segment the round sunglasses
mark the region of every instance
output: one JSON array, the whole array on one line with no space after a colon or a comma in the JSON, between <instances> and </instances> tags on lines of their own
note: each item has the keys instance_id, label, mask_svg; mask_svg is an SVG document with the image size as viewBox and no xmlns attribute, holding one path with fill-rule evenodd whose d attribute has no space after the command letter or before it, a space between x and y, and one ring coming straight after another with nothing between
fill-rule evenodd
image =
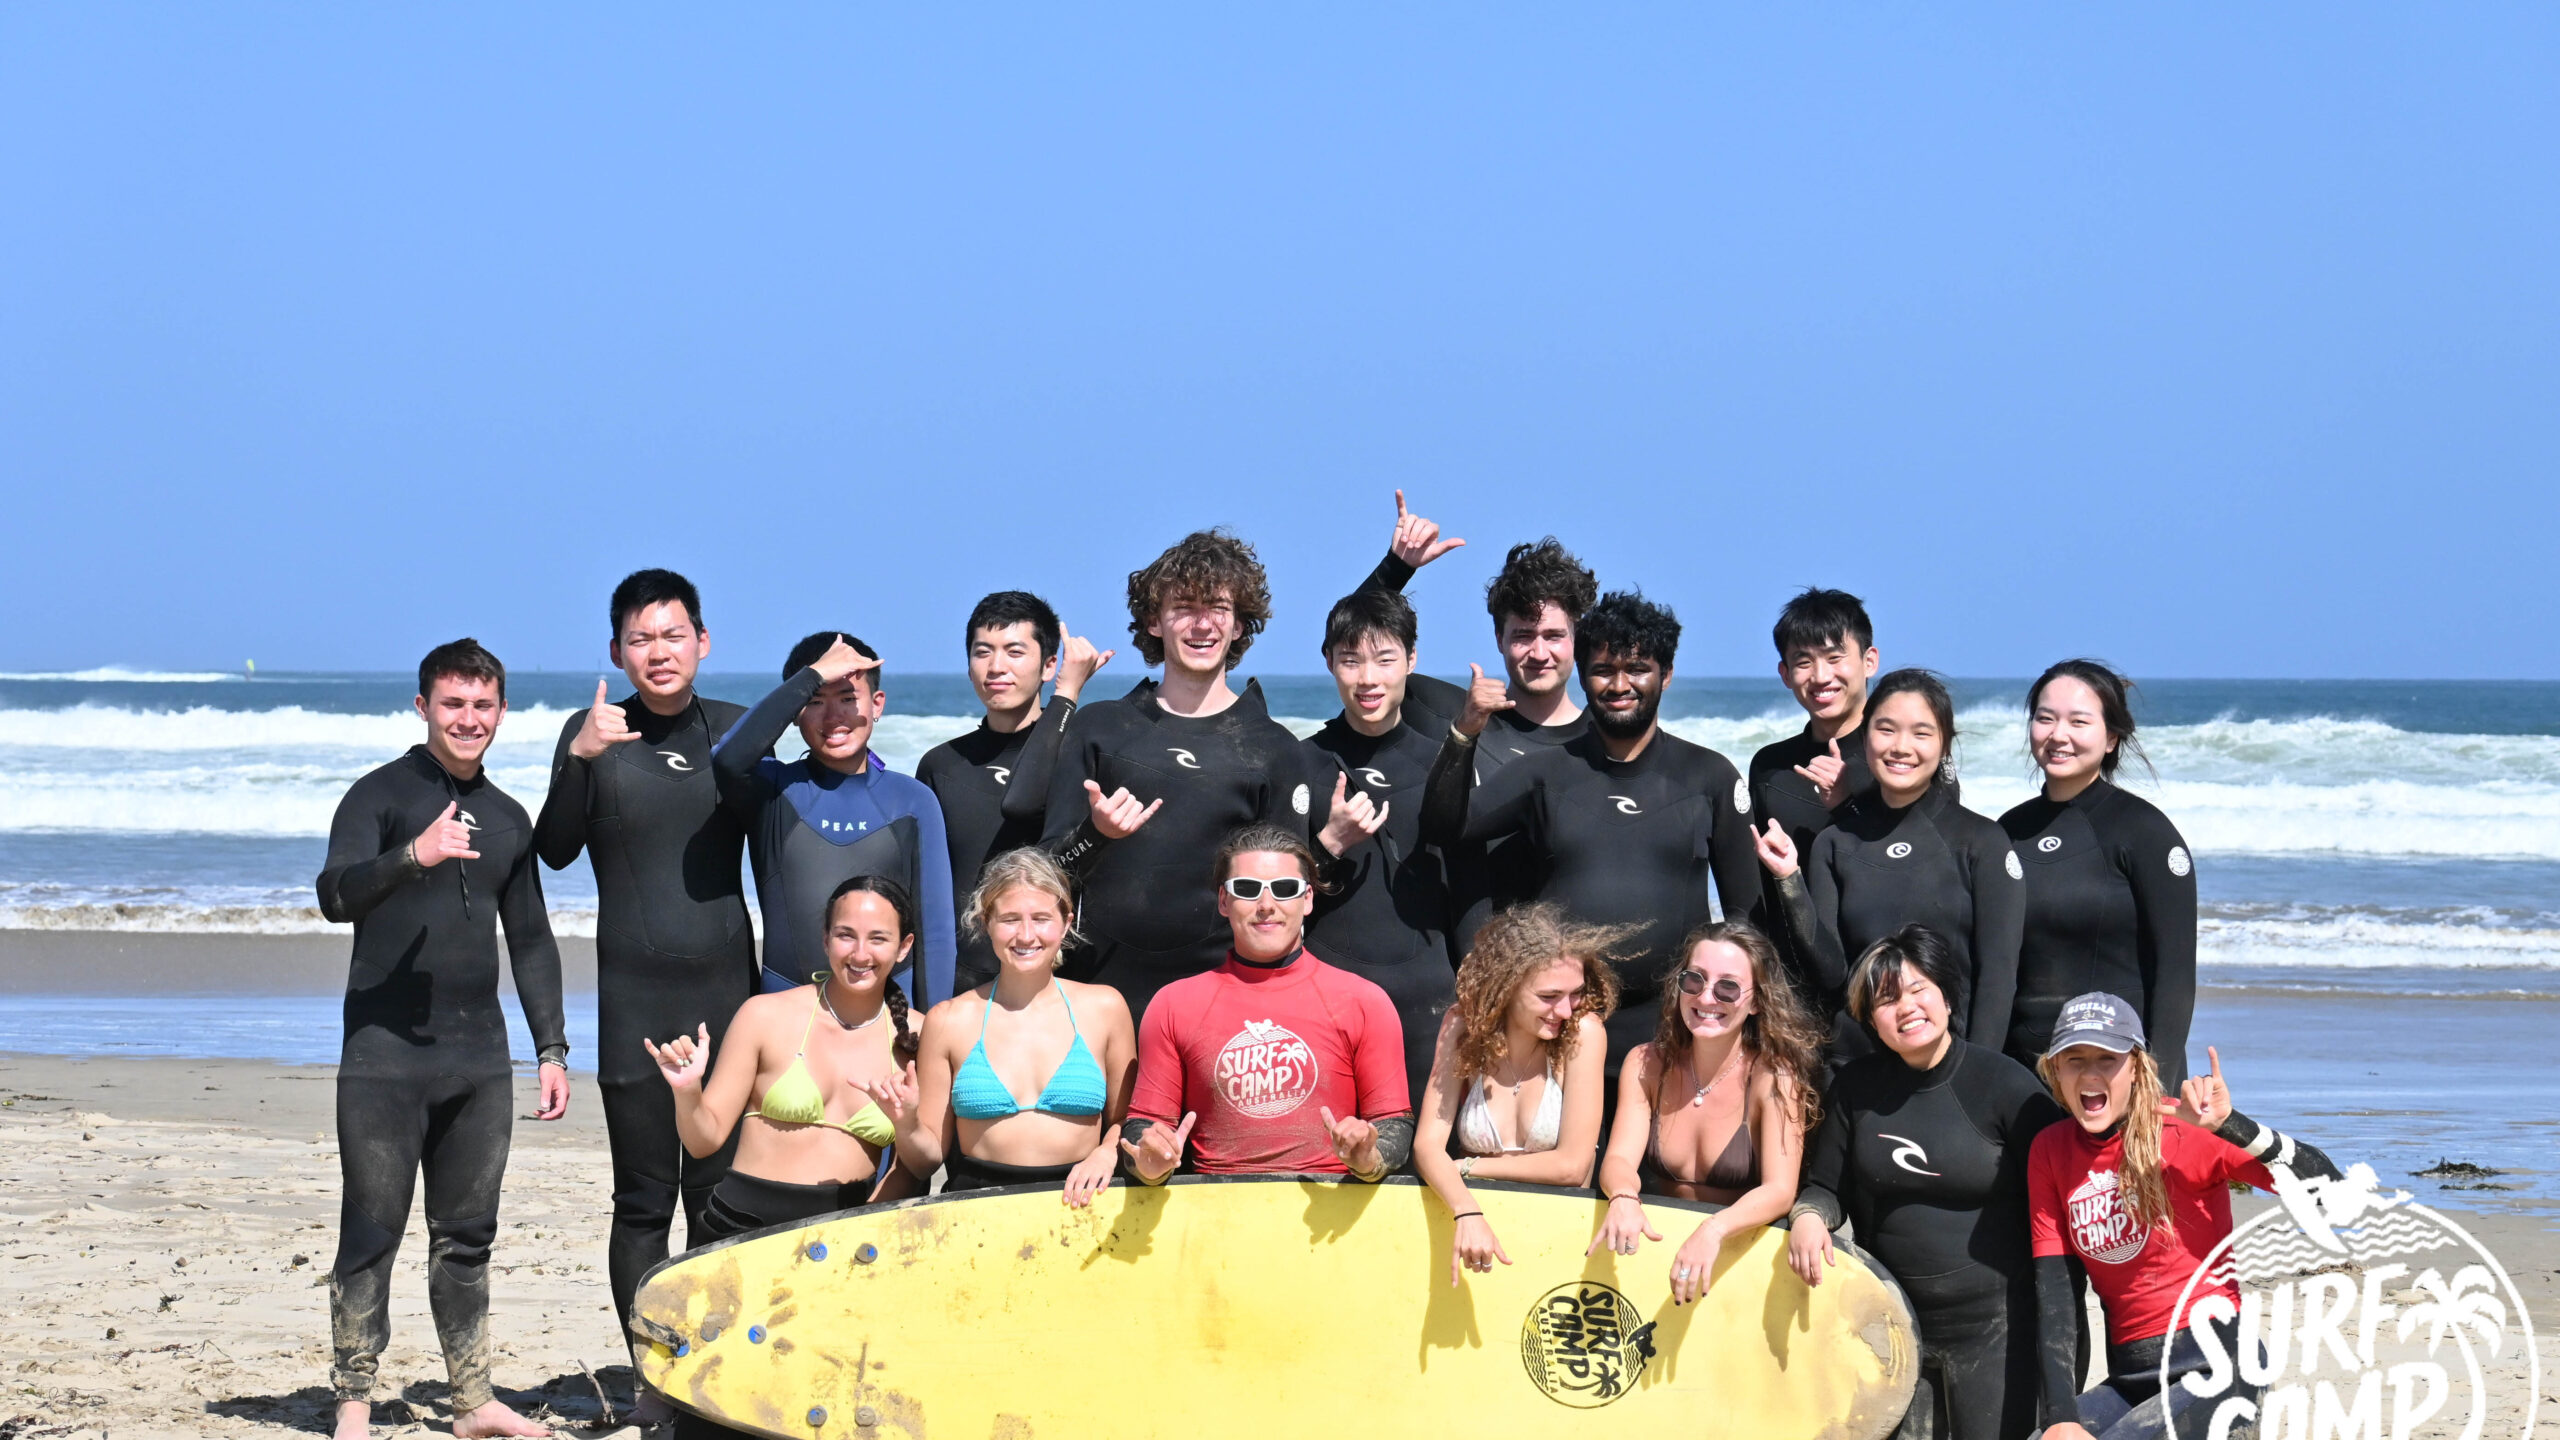
<instances>
[{"instance_id":1,"label":"round sunglasses","mask_svg":"<svg viewBox=\"0 0 2560 1440\"><path fill-rule=\"evenodd\" d=\"M1271 898L1282 901L1297 899L1309 890L1309 882L1302 878L1285 876L1266 880L1254 877L1235 876L1222 883L1227 894L1238 900L1251 901L1261 899L1267 890Z\"/></svg>"},{"instance_id":2,"label":"round sunglasses","mask_svg":"<svg viewBox=\"0 0 2560 1440\"><path fill-rule=\"evenodd\" d=\"M1709 995L1717 1003L1730 1004L1739 1002L1747 992L1742 983L1730 977L1716 977L1710 986L1709 978L1704 972L1684 967L1678 974L1677 985L1682 993L1692 996Z\"/></svg>"}]
</instances>

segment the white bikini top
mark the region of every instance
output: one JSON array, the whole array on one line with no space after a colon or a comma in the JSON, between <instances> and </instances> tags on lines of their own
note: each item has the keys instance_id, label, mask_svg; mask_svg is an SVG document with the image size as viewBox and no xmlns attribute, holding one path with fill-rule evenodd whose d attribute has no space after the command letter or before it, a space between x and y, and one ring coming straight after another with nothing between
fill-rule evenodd
<instances>
[{"instance_id":1,"label":"white bikini top","mask_svg":"<svg viewBox=\"0 0 2560 1440\"><path fill-rule=\"evenodd\" d=\"M1522 1145L1506 1144L1489 1104L1490 1083L1482 1078L1469 1087L1461 1103L1455 1128L1462 1149L1472 1157L1554 1150L1560 1141L1563 1092L1552 1066L1546 1072L1541 1102Z\"/></svg>"}]
</instances>

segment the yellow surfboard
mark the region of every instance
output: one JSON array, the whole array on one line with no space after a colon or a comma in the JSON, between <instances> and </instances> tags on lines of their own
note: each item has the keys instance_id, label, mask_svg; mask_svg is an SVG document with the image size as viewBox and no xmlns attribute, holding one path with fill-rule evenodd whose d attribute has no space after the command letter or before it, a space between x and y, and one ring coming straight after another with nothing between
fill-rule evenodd
<instances>
[{"instance_id":1,"label":"yellow surfboard","mask_svg":"<svg viewBox=\"0 0 2560 1440\"><path fill-rule=\"evenodd\" d=\"M1485 1181L1471 1186L1513 1263L1450 1286L1451 1219L1437 1198L1410 1178L1374 1186L1283 1177L1183 1177L1160 1189L1116 1185L1085 1210L1066 1208L1055 1185L975 1192L855 1209L675 1256L649 1274L634 1306L645 1378L683 1407L731 1427L784 1440L956 1440L961 1437L1225 1440L1229 1437L1504 1435L1859 1440L1887 1435L1910 1402L1916 1370L1916 1330L1902 1294L1849 1245L1821 1287L1806 1288L1785 1265L1785 1232L1766 1228L1726 1244L1705 1302L1674 1308L1667 1292L1672 1251L1711 1207L1647 1197L1661 1242L1631 1257L1583 1255L1603 1212L1589 1194Z\"/></svg>"}]
</instances>

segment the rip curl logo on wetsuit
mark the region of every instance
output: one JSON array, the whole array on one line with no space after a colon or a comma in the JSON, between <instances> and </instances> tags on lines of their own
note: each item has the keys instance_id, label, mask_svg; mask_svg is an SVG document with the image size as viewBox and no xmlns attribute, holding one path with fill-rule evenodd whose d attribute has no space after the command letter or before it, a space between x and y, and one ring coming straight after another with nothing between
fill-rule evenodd
<instances>
[{"instance_id":1,"label":"rip curl logo on wetsuit","mask_svg":"<svg viewBox=\"0 0 2560 1440\"><path fill-rule=\"evenodd\" d=\"M2059 836L2048 835L2041 838L2037 843L2037 847L2040 852L2049 854L2058 850L2062 843Z\"/></svg>"},{"instance_id":2,"label":"rip curl logo on wetsuit","mask_svg":"<svg viewBox=\"0 0 2560 1440\"><path fill-rule=\"evenodd\" d=\"M480 824L471 812L456 810L456 819L465 826L467 830L476 830L480 828Z\"/></svg>"},{"instance_id":3,"label":"rip curl logo on wetsuit","mask_svg":"<svg viewBox=\"0 0 2560 1440\"><path fill-rule=\"evenodd\" d=\"M1886 847L1886 854L1889 859L1898 860L1908 857L1912 852L1913 846L1908 842L1895 842Z\"/></svg>"},{"instance_id":4,"label":"rip curl logo on wetsuit","mask_svg":"<svg viewBox=\"0 0 2560 1440\"><path fill-rule=\"evenodd\" d=\"M1009 786L1009 782L1011 771L1009 767L994 765L985 767L991 774L999 785Z\"/></svg>"},{"instance_id":5,"label":"rip curl logo on wetsuit","mask_svg":"<svg viewBox=\"0 0 2560 1440\"><path fill-rule=\"evenodd\" d=\"M1734 807L1738 813L1749 814L1751 810L1751 797L1747 779L1737 779L1734 786L1733 799Z\"/></svg>"},{"instance_id":6,"label":"rip curl logo on wetsuit","mask_svg":"<svg viewBox=\"0 0 2560 1440\"><path fill-rule=\"evenodd\" d=\"M1218 1094L1238 1113L1257 1118L1273 1118L1294 1112L1315 1092L1320 1070L1312 1047L1295 1033L1271 1021L1246 1020L1243 1028L1219 1050L1214 1072Z\"/></svg>"},{"instance_id":7,"label":"rip curl logo on wetsuit","mask_svg":"<svg viewBox=\"0 0 2560 1440\"><path fill-rule=\"evenodd\" d=\"M1366 787L1375 790L1383 790L1391 788L1388 778L1378 769L1364 767L1355 772L1361 779Z\"/></svg>"},{"instance_id":8,"label":"rip curl logo on wetsuit","mask_svg":"<svg viewBox=\"0 0 2560 1440\"><path fill-rule=\"evenodd\" d=\"M1168 746L1168 753L1174 757L1176 763L1183 768L1197 770L1201 768L1194 753L1187 749Z\"/></svg>"},{"instance_id":9,"label":"rip curl logo on wetsuit","mask_svg":"<svg viewBox=\"0 0 2560 1440\"><path fill-rule=\"evenodd\" d=\"M2120 1178L2116 1171L2093 1171L2067 1199L2067 1209L2073 1244L2085 1258L2108 1264L2125 1264L2139 1255L2148 1243L2149 1228L2139 1227L2122 1202Z\"/></svg>"},{"instance_id":10,"label":"rip curl logo on wetsuit","mask_svg":"<svg viewBox=\"0 0 2560 1440\"><path fill-rule=\"evenodd\" d=\"M1899 1143L1890 1156L1893 1163L1911 1173L1936 1178L1940 1173L1921 1168L1921 1164L1929 1159L1924 1147L1919 1142L1908 1137L1878 1131L1878 1139Z\"/></svg>"},{"instance_id":11,"label":"rip curl logo on wetsuit","mask_svg":"<svg viewBox=\"0 0 2560 1440\"><path fill-rule=\"evenodd\" d=\"M2013 850L2004 855L2005 869L2012 879L2024 879L2023 866Z\"/></svg>"},{"instance_id":12,"label":"rip curl logo on wetsuit","mask_svg":"<svg viewBox=\"0 0 2560 1440\"><path fill-rule=\"evenodd\" d=\"M2189 874L2192 868L2191 858L2184 846L2173 846L2167 855L2167 866L2173 875L2183 877Z\"/></svg>"},{"instance_id":13,"label":"rip curl logo on wetsuit","mask_svg":"<svg viewBox=\"0 0 2560 1440\"><path fill-rule=\"evenodd\" d=\"M1292 794L1292 808L1297 815L1304 816L1309 812L1311 795L1308 786L1302 783L1296 786Z\"/></svg>"},{"instance_id":14,"label":"rip curl logo on wetsuit","mask_svg":"<svg viewBox=\"0 0 2560 1440\"><path fill-rule=\"evenodd\" d=\"M1633 798L1621 795L1611 795L1606 797L1615 802L1615 807L1620 813L1628 815L1639 815L1644 812Z\"/></svg>"},{"instance_id":15,"label":"rip curl logo on wetsuit","mask_svg":"<svg viewBox=\"0 0 2560 1440\"><path fill-rule=\"evenodd\" d=\"M1644 1321L1631 1300L1611 1286L1589 1280L1560 1285L1543 1294L1524 1317L1521 1336L1522 1359L1529 1378L1548 1397L1572 1408L1595 1408L1609 1404L1633 1388L1654 1352L1653 1323Z\"/></svg>"},{"instance_id":16,"label":"rip curl logo on wetsuit","mask_svg":"<svg viewBox=\"0 0 2560 1440\"><path fill-rule=\"evenodd\" d=\"M689 773L695 768L689 760L680 753L668 750L655 752L665 759L669 768L679 773Z\"/></svg>"}]
</instances>

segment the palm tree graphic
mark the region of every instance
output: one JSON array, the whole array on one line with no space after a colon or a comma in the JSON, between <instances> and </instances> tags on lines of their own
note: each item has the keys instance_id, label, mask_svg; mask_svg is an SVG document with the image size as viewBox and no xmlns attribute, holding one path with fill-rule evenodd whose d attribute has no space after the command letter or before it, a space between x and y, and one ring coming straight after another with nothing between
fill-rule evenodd
<instances>
[{"instance_id":1,"label":"palm tree graphic","mask_svg":"<svg viewBox=\"0 0 2560 1440\"><path fill-rule=\"evenodd\" d=\"M2471 1410L2460 1440L2479 1440L2487 1414L2485 1381L2471 1335L2476 1330L2491 1357L2501 1354L2506 1311L2486 1267L2474 1264L2458 1269L2449 1287L2438 1270L2430 1267L2421 1274L2415 1286L2430 1298L2400 1311L2396 1332L2404 1340L2421 1324L2429 1326L2427 1350L2432 1357L2449 1333L2459 1347L2470 1382Z\"/></svg>"}]
</instances>

